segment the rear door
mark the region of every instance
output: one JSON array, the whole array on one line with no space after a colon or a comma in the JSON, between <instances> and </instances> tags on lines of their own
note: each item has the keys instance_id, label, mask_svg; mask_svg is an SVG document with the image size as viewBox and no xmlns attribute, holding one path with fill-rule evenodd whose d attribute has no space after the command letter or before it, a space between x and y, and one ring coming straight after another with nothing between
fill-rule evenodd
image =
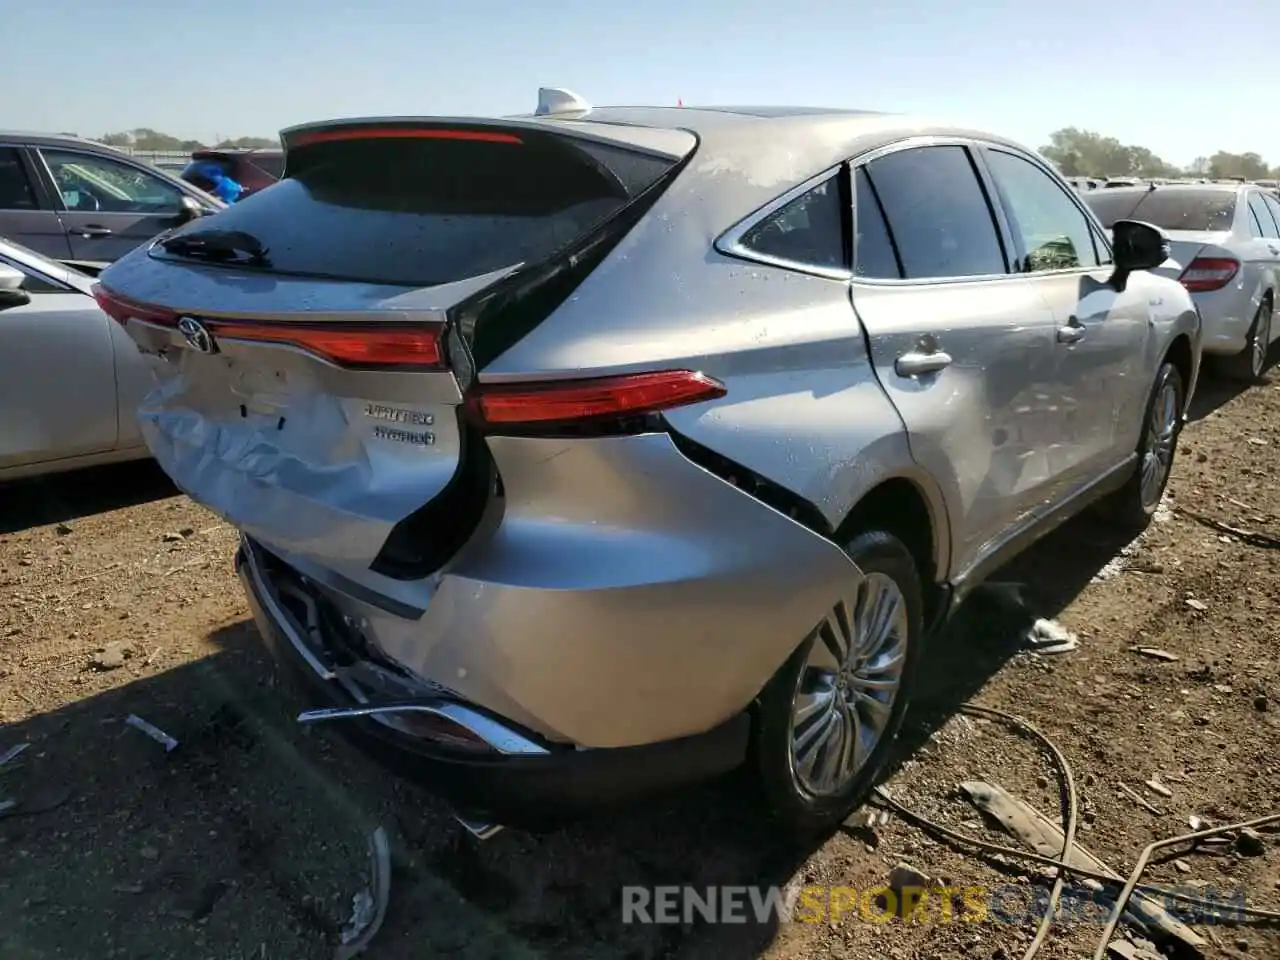
<instances>
[{"instance_id":1,"label":"rear door","mask_svg":"<svg viewBox=\"0 0 1280 960\"><path fill-rule=\"evenodd\" d=\"M1049 441L1053 434L1054 321L1050 310L1026 278L1012 275L986 184L974 165L972 147L961 142L890 148L855 167L855 274L852 290L853 304L866 330L877 374L906 425L913 456L944 488L954 532L953 570L959 574L974 565L1041 509L1054 480Z\"/></svg>"},{"instance_id":2,"label":"rear door","mask_svg":"<svg viewBox=\"0 0 1280 960\"><path fill-rule=\"evenodd\" d=\"M1280 285L1280 223L1267 203L1263 191L1251 190L1247 194L1249 208L1262 236L1251 239L1249 260L1257 265L1259 276L1259 297L1268 290L1275 291Z\"/></svg>"},{"instance_id":3,"label":"rear door","mask_svg":"<svg viewBox=\"0 0 1280 960\"><path fill-rule=\"evenodd\" d=\"M57 259L69 259L71 254L70 245L62 223L41 180L36 174L26 148L21 146L0 144L0 237L6 237L44 255Z\"/></svg>"},{"instance_id":4,"label":"rear door","mask_svg":"<svg viewBox=\"0 0 1280 960\"><path fill-rule=\"evenodd\" d=\"M1055 321L1055 397L1059 405L1051 453L1052 471L1065 485L1054 496L1066 495L1123 463L1133 453L1129 442L1141 421L1151 383L1146 347L1149 334L1147 295L1141 284L1131 284L1121 293L1107 283L1112 271L1110 250L1076 197L1041 164L1025 154L1004 148L987 147L982 154L994 180L1013 240L1017 271L1028 278L1050 306Z\"/></svg>"},{"instance_id":5,"label":"rear door","mask_svg":"<svg viewBox=\"0 0 1280 960\"><path fill-rule=\"evenodd\" d=\"M184 212L182 191L141 164L102 156L92 152L63 148L45 148L38 151L62 207L61 216L73 260L109 262L117 259L135 247L179 223Z\"/></svg>"},{"instance_id":6,"label":"rear door","mask_svg":"<svg viewBox=\"0 0 1280 960\"><path fill-rule=\"evenodd\" d=\"M582 148L553 132L462 130L424 124L390 130L385 123L368 130L357 123L310 130L291 147L289 178L219 213L215 228L195 221L146 254L139 252L103 272L108 308L148 349L166 351L173 376L144 401L139 415L147 444L161 465L190 495L270 547L383 594L398 595L404 583L429 577L469 538L494 489L489 454L462 410L463 391L485 358L528 330L539 309L529 271L520 270L575 255L577 241L610 220L680 158L587 143ZM501 289L514 308L455 315L455 307ZM504 279L517 277L527 288L501 288ZM244 247L218 245L231 233ZM674 134L690 150L694 138Z\"/></svg>"},{"instance_id":7,"label":"rear door","mask_svg":"<svg viewBox=\"0 0 1280 960\"><path fill-rule=\"evenodd\" d=\"M35 269L29 263L0 253L0 261L21 270L27 278L23 286L31 295L30 304L0 310L0 409L4 417L0 435L0 469L111 450L117 442L117 408L113 342L108 320L89 297L71 287L52 270L46 272Z\"/></svg>"}]
</instances>

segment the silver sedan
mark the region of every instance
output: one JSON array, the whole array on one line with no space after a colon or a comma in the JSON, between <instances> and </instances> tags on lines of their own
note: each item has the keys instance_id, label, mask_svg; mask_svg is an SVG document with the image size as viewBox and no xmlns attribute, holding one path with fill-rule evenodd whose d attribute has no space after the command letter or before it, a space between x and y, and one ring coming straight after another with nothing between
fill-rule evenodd
<instances>
[{"instance_id":1,"label":"silver sedan","mask_svg":"<svg viewBox=\"0 0 1280 960\"><path fill-rule=\"evenodd\" d=\"M98 306L91 291L93 279L19 245L0 238L0 406L5 427L0 433L0 481L149 456L136 420L136 406L153 385L158 359L142 354L121 327L109 319Z\"/></svg>"},{"instance_id":2,"label":"silver sedan","mask_svg":"<svg viewBox=\"0 0 1280 960\"><path fill-rule=\"evenodd\" d=\"M1268 351L1277 333L1273 319L1280 282L1280 199L1257 184L1177 184L1136 188L1120 188L1082 195L1107 228L1119 218L1147 221L1165 229L1171 241L1171 260L1155 272L1178 279L1193 296L1203 319L1203 352L1215 359L1218 369L1226 376L1247 381L1257 380L1266 368Z\"/></svg>"}]
</instances>

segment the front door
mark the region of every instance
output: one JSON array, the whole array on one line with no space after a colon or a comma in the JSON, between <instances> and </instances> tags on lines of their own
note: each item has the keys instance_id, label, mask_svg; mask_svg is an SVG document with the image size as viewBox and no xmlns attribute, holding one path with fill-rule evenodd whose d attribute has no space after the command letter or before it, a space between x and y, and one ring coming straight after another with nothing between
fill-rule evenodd
<instances>
[{"instance_id":1,"label":"front door","mask_svg":"<svg viewBox=\"0 0 1280 960\"><path fill-rule=\"evenodd\" d=\"M1042 509L1055 480L1046 437L1047 420L1052 417L1050 381L1054 371L1054 320L1044 301L1026 278L1011 275L1001 236L969 146L960 143L895 149L855 168L855 276L852 288L853 304L866 331L878 376L906 426L913 456L942 486L954 535L952 575L964 573Z\"/></svg>"},{"instance_id":2,"label":"front door","mask_svg":"<svg viewBox=\"0 0 1280 960\"><path fill-rule=\"evenodd\" d=\"M40 151L65 210L61 214L71 250L71 260L111 262L179 222L184 213L183 194L178 188L146 169L144 165L104 157L94 153L59 148Z\"/></svg>"},{"instance_id":3,"label":"front door","mask_svg":"<svg viewBox=\"0 0 1280 960\"><path fill-rule=\"evenodd\" d=\"M1054 318L1056 361L1054 394L1058 408L1052 448L1053 469L1062 484L1054 496L1065 495L1123 463L1134 450L1128 440L1138 435L1150 389L1147 347L1150 334L1148 293L1140 283L1132 283L1121 293L1107 283L1112 273L1110 249L1075 196L1039 163L1018 152L992 147L982 153L999 195L1016 252L1018 272L1029 278L1048 304Z\"/></svg>"}]
</instances>

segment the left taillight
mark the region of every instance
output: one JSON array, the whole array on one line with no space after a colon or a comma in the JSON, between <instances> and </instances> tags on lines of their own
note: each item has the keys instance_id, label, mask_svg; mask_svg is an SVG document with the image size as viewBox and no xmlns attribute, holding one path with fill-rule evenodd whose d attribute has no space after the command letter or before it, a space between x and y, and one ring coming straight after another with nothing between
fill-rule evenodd
<instances>
[{"instance_id":1,"label":"left taillight","mask_svg":"<svg viewBox=\"0 0 1280 960\"><path fill-rule=\"evenodd\" d=\"M92 293L100 308L111 318L122 325L126 325L130 319L137 319L145 322L169 325L176 323L177 316L174 312L157 306L139 303L123 297L99 283L95 283L92 288Z\"/></svg>"},{"instance_id":2,"label":"left taillight","mask_svg":"<svg viewBox=\"0 0 1280 960\"><path fill-rule=\"evenodd\" d=\"M723 397L727 391L722 383L702 373L688 370L667 370L605 377L563 381L485 384L477 387L469 399L469 409L478 426L494 433L515 430L522 432L550 432L575 428L603 430L668 410Z\"/></svg>"},{"instance_id":3,"label":"left taillight","mask_svg":"<svg viewBox=\"0 0 1280 960\"><path fill-rule=\"evenodd\" d=\"M444 370L443 324L431 323L362 321L353 323L324 323L228 318L192 317L213 339L276 345L296 348L338 366L362 369ZM131 320L177 328L183 315L166 308L125 298L99 283L94 285L93 294L103 312L124 326Z\"/></svg>"}]
</instances>

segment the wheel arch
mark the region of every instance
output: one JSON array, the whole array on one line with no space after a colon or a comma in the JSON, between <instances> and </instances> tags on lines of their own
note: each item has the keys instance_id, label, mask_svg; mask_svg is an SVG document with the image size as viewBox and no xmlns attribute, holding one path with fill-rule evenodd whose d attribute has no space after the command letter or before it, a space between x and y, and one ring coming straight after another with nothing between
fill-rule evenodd
<instances>
[{"instance_id":1,"label":"wheel arch","mask_svg":"<svg viewBox=\"0 0 1280 960\"><path fill-rule=\"evenodd\" d=\"M895 474L881 478L859 497L837 528L834 535L837 542L844 543L860 532L875 529L891 534L903 542L916 561L925 595L927 622L933 622L940 612L939 607L943 599L943 585L950 565L950 538L945 503L940 490L924 475Z\"/></svg>"}]
</instances>

